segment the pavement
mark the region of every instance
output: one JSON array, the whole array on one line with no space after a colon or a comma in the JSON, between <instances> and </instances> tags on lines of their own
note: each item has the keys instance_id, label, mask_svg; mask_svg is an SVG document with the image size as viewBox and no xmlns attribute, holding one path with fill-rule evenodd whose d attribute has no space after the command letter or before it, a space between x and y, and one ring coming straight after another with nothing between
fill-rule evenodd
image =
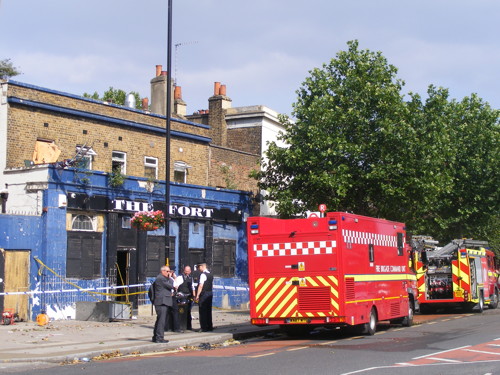
<instances>
[{"instance_id":1,"label":"pavement","mask_svg":"<svg viewBox=\"0 0 500 375\"><path fill-rule=\"evenodd\" d=\"M250 325L249 310L225 310L213 308L213 316L214 332L202 332L186 331L182 333L165 332L165 338L169 343L152 343L152 336L156 315L135 316L131 319L106 322L67 320L54 320L43 326L39 326L36 322L17 322L12 325L0 325L0 370L38 363L78 363L126 355L174 350L186 350L192 348L206 349L208 346L237 344L239 340L262 335L275 331L277 327L258 327ZM192 310L193 322L193 329L199 329L198 309L195 305Z\"/></svg>"}]
</instances>

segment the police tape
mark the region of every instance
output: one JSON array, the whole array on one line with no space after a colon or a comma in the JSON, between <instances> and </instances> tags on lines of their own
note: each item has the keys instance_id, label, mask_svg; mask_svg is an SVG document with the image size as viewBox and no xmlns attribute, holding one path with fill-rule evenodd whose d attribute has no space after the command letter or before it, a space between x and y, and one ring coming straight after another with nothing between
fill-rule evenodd
<instances>
[{"instance_id":1,"label":"police tape","mask_svg":"<svg viewBox=\"0 0 500 375\"><path fill-rule=\"evenodd\" d=\"M123 289L137 287L148 287L152 283L146 283L142 284L138 284L121 286L112 286L92 288L86 288L64 289L52 290L48 291L36 290L24 292L4 292L0 293L0 296L5 295L25 295L48 294L63 293L86 292L97 291L102 290L106 290ZM132 294L143 294L147 291L142 291L134 293ZM120 296L129 295L133 293L128 294L114 294ZM112 294L106 293L101 294L111 295Z\"/></svg>"},{"instance_id":2,"label":"police tape","mask_svg":"<svg viewBox=\"0 0 500 375\"><path fill-rule=\"evenodd\" d=\"M60 289L47 291L37 290L22 292L1 292L0 296L15 295L30 295L45 294L68 293L80 292L94 295L99 295L116 297L120 297L133 295L146 294L147 292L147 288L152 284L149 282L139 284L116 286L110 286L90 288L84 288L68 280L43 263L36 255L34 258L40 265L38 273L40 276L44 268L52 273L66 283L75 287L75 289ZM242 291L249 292L249 287L235 286L213 285L213 289L219 289L231 291ZM129 293L117 293L99 292L102 290L109 290L122 289L137 288L144 286L145 290Z\"/></svg>"},{"instance_id":3,"label":"police tape","mask_svg":"<svg viewBox=\"0 0 500 375\"><path fill-rule=\"evenodd\" d=\"M63 293L86 292L104 290L111 290L133 288L141 287L148 288L152 283L144 283L142 284L137 284L121 286L112 286L93 288L86 288L64 289L52 290L48 291L36 290L24 292L0 292L0 296L13 295L26 295L49 294ZM247 287L237 287L231 286L213 285L213 289L219 289L231 291L247 291L250 289ZM148 291L139 291L141 292L119 294L101 293L107 295L111 295L122 296L136 294L144 294Z\"/></svg>"}]
</instances>

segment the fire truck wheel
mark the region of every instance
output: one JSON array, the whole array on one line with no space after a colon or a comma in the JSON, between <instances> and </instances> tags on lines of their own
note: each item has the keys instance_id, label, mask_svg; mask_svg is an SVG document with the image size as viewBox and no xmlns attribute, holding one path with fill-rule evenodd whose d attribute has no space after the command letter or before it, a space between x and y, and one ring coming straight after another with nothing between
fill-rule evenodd
<instances>
[{"instance_id":1,"label":"fire truck wheel","mask_svg":"<svg viewBox=\"0 0 500 375\"><path fill-rule=\"evenodd\" d=\"M499 292L496 288L495 291L492 296L491 299L489 306L490 309L495 309L498 307L499 299Z\"/></svg>"},{"instance_id":2,"label":"fire truck wheel","mask_svg":"<svg viewBox=\"0 0 500 375\"><path fill-rule=\"evenodd\" d=\"M374 307L373 306L370 312L369 320L370 321L364 324L363 323L364 332L365 334L370 336L375 334L376 330L377 322L377 315L376 311Z\"/></svg>"},{"instance_id":3,"label":"fire truck wheel","mask_svg":"<svg viewBox=\"0 0 500 375\"><path fill-rule=\"evenodd\" d=\"M408 327L412 326L413 322L414 314L414 305L413 301L411 301L409 302L408 311L408 315L405 317L403 319L401 323L403 327Z\"/></svg>"},{"instance_id":4,"label":"fire truck wheel","mask_svg":"<svg viewBox=\"0 0 500 375\"><path fill-rule=\"evenodd\" d=\"M3 320L3 325L10 325L11 323L11 319L7 317L4 317Z\"/></svg>"},{"instance_id":5,"label":"fire truck wheel","mask_svg":"<svg viewBox=\"0 0 500 375\"><path fill-rule=\"evenodd\" d=\"M484 296L482 291L481 290L479 298L479 302L477 303L476 308L478 313L482 313L484 309Z\"/></svg>"}]
</instances>

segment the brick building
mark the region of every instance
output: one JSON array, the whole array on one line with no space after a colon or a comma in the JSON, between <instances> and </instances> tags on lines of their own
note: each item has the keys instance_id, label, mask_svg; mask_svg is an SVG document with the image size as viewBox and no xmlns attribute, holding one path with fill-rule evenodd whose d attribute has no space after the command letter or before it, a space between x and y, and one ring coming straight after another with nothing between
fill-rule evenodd
<instances>
[{"instance_id":1,"label":"brick building","mask_svg":"<svg viewBox=\"0 0 500 375\"><path fill-rule=\"evenodd\" d=\"M94 290L127 290L124 286L139 285L155 276L166 258L164 229L145 232L130 227L130 218L136 211L165 209L165 123L166 75L158 66L156 75L151 81L151 108L144 102L142 111L14 81L1 82L0 125L0 185L2 189L2 213L0 217L0 294L0 309L15 306L22 318L32 318L44 309L55 319L75 316L75 302L93 298L87 293L76 291L68 283ZM207 261L216 279L215 305L238 306L248 302L245 219L259 211L256 182L248 176L258 165L268 137L272 137L279 125L274 112L262 106L233 108L224 87L216 82L208 110L186 117L186 105L178 88L173 88L174 112L171 119L170 211L170 246L169 263L179 270L181 265ZM136 307L145 303L144 295L129 296ZM100 298L115 299L108 295Z\"/></svg>"}]
</instances>

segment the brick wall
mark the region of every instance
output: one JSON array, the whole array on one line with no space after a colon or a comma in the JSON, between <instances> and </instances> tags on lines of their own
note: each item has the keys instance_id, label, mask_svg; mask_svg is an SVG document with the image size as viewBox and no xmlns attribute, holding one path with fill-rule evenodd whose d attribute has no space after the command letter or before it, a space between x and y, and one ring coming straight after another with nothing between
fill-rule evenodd
<instances>
[{"instance_id":1,"label":"brick wall","mask_svg":"<svg viewBox=\"0 0 500 375\"><path fill-rule=\"evenodd\" d=\"M36 139L53 140L61 150L59 161L72 158L75 154L77 144L89 144L98 155L94 157L92 169L107 172L111 171L111 151L127 152L127 175L144 177L144 156L155 157L159 159L158 179L164 179L165 175L164 161L165 157L165 135L154 132L110 123L105 121L79 117L74 115L57 113L52 111L11 103L8 111L7 154L7 168L24 167L24 160L32 160ZM155 126L159 128L166 128L165 119L130 110L55 94L31 88L9 85L8 96L111 117ZM208 143L172 136L171 151L171 163L180 159L193 167L189 170L188 183L192 184L207 185L208 155ZM171 130L207 137L209 130L198 126L172 121ZM171 167L171 180L174 172Z\"/></svg>"},{"instance_id":2,"label":"brick wall","mask_svg":"<svg viewBox=\"0 0 500 375\"><path fill-rule=\"evenodd\" d=\"M250 172L258 168L259 155L251 154L239 151L212 145L210 148L210 156L211 166L209 180L209 185L214 186L254 192L257 193L257 181L249 176Z\"/></svg>"},{"instance_id":3,"label":"brick wall","mask_svg":"<svg viewBox=\"0 0 500 375\"><path fill-rule=\"evenodd\" d=\"M262 144L262 134L261 127L247 127L241 128L229 129L227 133L227 143L228 147L235 149L244 151L249 153L256 154L260 155L262 151L261 142Z\"/></svg>"}]
</instances>

